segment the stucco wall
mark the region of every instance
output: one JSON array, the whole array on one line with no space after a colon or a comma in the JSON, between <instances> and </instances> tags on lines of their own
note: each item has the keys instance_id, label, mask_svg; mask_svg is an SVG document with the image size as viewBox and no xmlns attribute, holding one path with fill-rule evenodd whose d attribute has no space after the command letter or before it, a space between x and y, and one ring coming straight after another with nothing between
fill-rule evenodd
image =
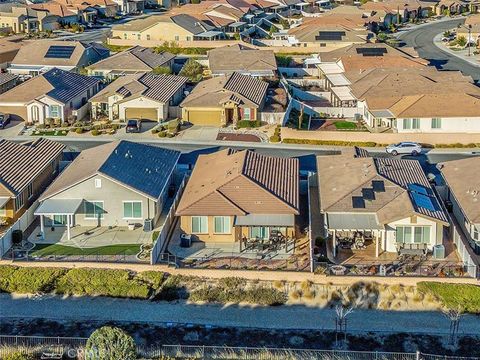
<instances>
[{"instance_id":1,"label":"stucco wall","mask_svg":"<svg viewBox=\"0 0 480 360\"><path fill-rule=\"evenodd\" d=\"M431 250L435 244L441 244L443 240L442 236L442 232L440 232L440 237L437 232L437 228L442 226L433 221L429 219L418 216L414 216L415 221L413 222L411 217L399 220L388 224L386 235L386 251L391 252L396 252L396 246L395 248L396 238L396 227L404 225L417 226L431 226L430 235L430 242L428 246Z\"/></svg>"}]
</instances>

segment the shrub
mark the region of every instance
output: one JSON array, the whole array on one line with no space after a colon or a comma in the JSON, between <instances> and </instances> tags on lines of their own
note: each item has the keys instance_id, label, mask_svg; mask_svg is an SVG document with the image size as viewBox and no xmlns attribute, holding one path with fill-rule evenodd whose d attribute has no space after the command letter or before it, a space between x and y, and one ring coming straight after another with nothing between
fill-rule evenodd
<instances>
[{"instance_id":1,"label":"shrub","mask_svg":"<svg viewBox=\"0 0 480 360\"><path fill-rule=\"evenodd\" d=\"M182 68L179 74L179 75L187 77L190 81L195 82L197 82L201 80L203 72L203 68L202 65L193 58L189 58L185 64Z\"/></svg>"},{"instance_id":2,"label":"shrub","mask_svg":"<svg viewBox=\"0 0 480 360\"><path fill-rule=\"evenodd\" d=\"M167 75L172 74L172 71L170 67L166 66L158 66L153 69L152 72L155 75Z\"/></svg>"},{"instance_id":3,"label":"shrub","mask_svg":"<svg viewBox=\"0 0 480 360\"><path fill-rule=\"evenodd\" d=\"M56 282L66 271L65 269L57 268L26 268L10 266L0 266L0 291L11 293L47 293L52 291L55 287Z\"/></svg>"},{"instance_id":4,"label":"shrub","mask_svg":"<svg viewBox=\"0 0 480 360\"><path fill-rule=\"evenodd\" d=\"M77 134L82 134L83 132L83 128L80 127L75 130Z\"/></svg>"},{"instance_id":5,"label":"shrub","mask_svg":"<svg viewBox=\"0 0 480 360\"><path fill-rule=\"evenodd\" d=\"M270 138L270 142L275 143L277 143L281 141L280 136L276 135L272 135Z\"/></svg>"},{"instance_id":6,"label":"shrub","mask_svg":"<svg viewBox=\"0 0 480 360\"><path fill-rule=\"evenodd\" d=\"M25 354L23 354L19 352L14 352L3 356L2 359L5 360L32 360L35 358L31 355Z\"/></svg>"},{"instance_id":7,"label":"shrub","mask_svg":"<svg viewBox=\"0 0 480 360\"><path fill-rule=\"evenodd\" d=\"M151 291L150 286L126 270L100 269L73 269L58 280L56 292L60 294L96 296L106 296L124 298L132 298L147 299Z\"/></svg>"},{"instance_id":8,"label":"shrub","mask_svg":"<svg viewBox=\"0 0 480 360\"><path fill-rule=\"evenodd\" d=\"M285 138L282 143L301 144L319 145L340 146L354 146L367 147L371 147L382 146L374 142L354 142L346 141L326 140L304 139L299 139Z\"/></svg>"},{"instance_id":9,"label":"shrub","mask_svg":"<svg viewBox=\"0 0 480 360\"><path fill-rule=\"evenodd\" d=\"M168 132L167 135L168 138L172 138L176 135L173 133L172 133Z\"/></svg>"},{"instance_id":10,"label":"shrub","mask_svg":"<svg viewBox=\"0 0 480 360\"><path fill-rule=\"evenodd\" d=\"M93 136L97 136L100 135L100 131L97 129L93 129L91 132L91 133Z\"/></svg>"},{"instance_id":11,"label":"shrub","mask_svg":"<svg viewBox=\"0 0 480 360\"><path fill-rule=\"evenodd\" d=\"M85 358L89 360L115 360L119 359L126 360L133 360L137 358L136 353L136 346L133 338L121 329L119 328L105 326L94 331L87 341L85 352Z\"/></svg>"},{"instance_id":12,"label":"shrub","mask_svg":"<svg viewBox=\"0 0 480 360\"><path fill-rule=\"evenodd\" d=\"M167 133L166 131L160 131L158 134L159 137L162 138L166 137Z\"/></svg>"},{"instance_id":13,"label":"shrub","mask_svg":"<svg viewBox=\"0 0 480 360\"><path fill-rule=\"evenodd\" d=\"M473 313L480 313L480 286L467 284L440 283L434 282L420 282L417 286L419 291L425 295L425 301L432 301L436 298L439 299L444 306L450 309L459 309L466 312Z\"/></svg>"},{"instance_id":14,"label":"shrub","mask_svg":"<svg viewBox=\"0 0 480 360\"><path fill-rule=\"evenodd\" d=\"M36 127L38 129L45 129L46 128L45 124L37 124Z\"/></svg>"},{"instance_id":15,"label":"shrub","mask_svg":"<svg viewBox=\"0 0 480 360\"><path fill-rule=\"evenodd\" d=\"M152 134L157 134L159 132L158 128L153 128L151 131Z\"/></svg>"},{"instance_id":16,"label":"shrub","mask_svg":"<svg viewBox=\"0 0 480 360\"><path fill-rule=\"evenodd\" d=\"M145 271L138 274L138 278L139 278L148 283L152 286L152 288L156 290L160 288L163 283L165 279L165 275L163 272L159 271L155 271L151 270L153 271Z\"/></svg>"},{"instance_id":17,"label":"shrub","mask_svg":"<svg viewBox=\"0 0 480 360\"><path fill-rule=\"evenodd\" d=\"M155 297L156 300L162 300L169 301L181 299L183 296L184 288L182 284L183 277L180 275L170 275L165 280L157 293Z\"/></svg>"},{"instance_id":18,"label":"shrub","mask_svg":"<svg viewBox=\"0 0 480 360\"><path fill-rule=\"evenodd\" d=\"M245 120L241 120L236 123L237 128L252 128L259 127L261 126L261 122L259 121Z\"/></svg>"}]
</instances>

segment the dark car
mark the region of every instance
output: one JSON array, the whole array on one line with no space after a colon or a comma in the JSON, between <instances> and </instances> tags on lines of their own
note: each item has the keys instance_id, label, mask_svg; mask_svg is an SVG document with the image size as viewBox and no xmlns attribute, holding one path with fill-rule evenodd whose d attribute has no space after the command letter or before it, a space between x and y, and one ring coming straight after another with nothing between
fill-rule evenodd
<instances>
[{"instance_id":1,"label":"dark car","mask_svg":"<svg viewBox=\"0 0 480 360\"><path fill-rule=\"evenodd\" d=\"M129 119L128 121L127 119L126 132L127 133L137 133L141 131L141 121L138 119Z\"/></svg>"},{"instance_id":2,"label":"dark car","mask_svg":"<svg viewBox=\"0 0 480 360\"><path fill-rule=\"evenodd\" d=\"M11 115L7 114L0 113L0 129L4 129L10 122L10 116Z\"/></svg>"}]
</instances>

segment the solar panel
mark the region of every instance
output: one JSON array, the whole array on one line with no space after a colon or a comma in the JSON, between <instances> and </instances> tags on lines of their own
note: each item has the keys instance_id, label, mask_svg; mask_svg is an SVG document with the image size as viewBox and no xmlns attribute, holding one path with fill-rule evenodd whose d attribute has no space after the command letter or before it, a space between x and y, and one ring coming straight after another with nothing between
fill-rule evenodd
<instances>
[{"instance_id":1,"label":"solar panel","mask_svg":"<svg viewBox=\"0 0 480 360\"><path fill-rule=\"evenodd\" d=\"M373 190L374 189L370 189L364 188L362 190L362 196L365 200L369 200L370 201L375 200L375 194Z\"/></svg>"},{"instance_id":2,"label":"solar panel","mask_svg":"<svg viewBox=\"0 0 480 360\"><path fill-rule=\"evenodd\" d=\"M421 185L409 183L407 186L410 191L418 193L418 194L429 195L427 188Z\"/></svg>"},{"instance_id":3,"label":"solar panel","mask_svg":"<svg viewBox=\"0 0 480 360\"><path fill-rule=\"evenodd\" d=\"M357 196L353 196L352 199L352 204L353 208L365 208L365 202L363 198L364 197Z\"/></svg>"},{"instance_id":4,"label":"solar panel","mask_svg":"<svg viewBox=\"0 0 480 360\"><path fill-rule=\"evenodd\" d=\"M414 201L417 206L431 211L435 211L435 208L430 197L429 196L413 192L412 197Z\"/></svg>"},{"instance_id":5,"label":"solar panel","mask_svg":"<svg viewBox=\"0 0 480 360\"><path fill-rule=\"evenodd\" d=\"M320 31L318 36L315 36L315 40L322 40L341 41L342 39L342 37L346 35L345 31Z\"/></svg>"},{"instance_id":6,"label":"solar panel","mask_svg":"<svg viewBox=\"0 0 480 360\"><path fill-rule=\"evenodd\" d=\"M378 180L373 180L372 183L372 187L374 192L385 192L385 186L384 181Z\"/></svg>"},{"instance_id":7,"label":"solar panel","mask_svg":"<svg viewBox=\"0 0 480 360\"><path fill-rule=\"evenodd\" d=\"M75 49L75 46L59 46L53 45L51 46L50 46L45 55L45 58L55 58L66 59L70 58L73 53Z\"/></svg>"},{"instance_id":8,"label":"solar panel","mask_svg":"<svg viewBox=\"0 0 480 360\"><path fill-rule=\"evenodd\" d=\"M356 50L358 54L362 54L364 56L382 56L387 53L387 49L385 48L357 48Z\"/></svg>"}]
</instances>

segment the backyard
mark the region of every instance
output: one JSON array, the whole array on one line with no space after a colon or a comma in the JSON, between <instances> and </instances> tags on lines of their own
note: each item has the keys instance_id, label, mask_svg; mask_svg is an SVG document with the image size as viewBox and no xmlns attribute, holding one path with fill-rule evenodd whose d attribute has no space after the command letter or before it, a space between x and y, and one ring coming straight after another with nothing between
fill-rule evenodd
<instances>
[{"instance_id":1,"label":"backyard","mask_svg":"<svg viewBox=\"0 0 480 360\"><path fill-rule=\"evenodd\" d=\"M43 257L55 255L63 256L82 255L137 255L140 251L140 244L128 244L104 246L89 248L84 248L54 244L36 244L30 254L33 257Z\"/></svg>"}]
</instances>

